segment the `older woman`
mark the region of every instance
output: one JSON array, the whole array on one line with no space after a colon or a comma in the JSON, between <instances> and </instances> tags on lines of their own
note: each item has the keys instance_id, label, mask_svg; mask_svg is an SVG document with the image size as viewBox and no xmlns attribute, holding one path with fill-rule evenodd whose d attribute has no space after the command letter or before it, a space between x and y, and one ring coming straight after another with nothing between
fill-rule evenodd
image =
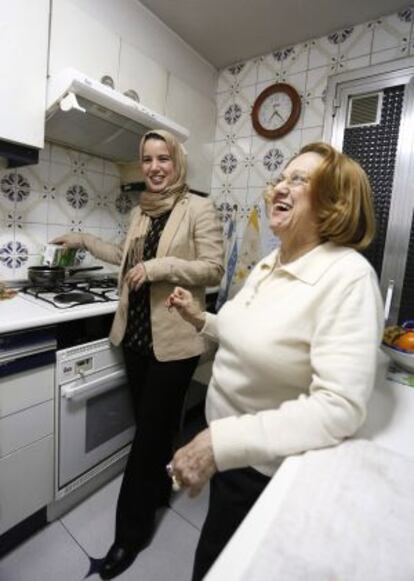
<instances>
[{"instance_id":1,"label":"older woman","mask_svg":"<svg viewBox=\"0 0 414 581\"><path fill-rule=\"evenodd\" d=\"M103 579L113 578L131 565L140 550L147 545L152 535L156 508L167 503L171 489L171 483L165 472L165 465L172 454L173 439L179 423L185 392L204 347L203 339L174 312L167 312L164 303L176 284L190 286L199 304L204 304L205 286L219 284L223 274L223 256L221 228L213 205L209 200L190 194L186 184L186 162L181 145L169 132L157 130L148 132L142 139L139 152L140 162L147 189L140 197L138 205L132 212L131 223L124 243L118 246L86 234L67 234L52 241L74 248L85 248L96 257L120 266L120 281L121 295L110 336L115 345L122 344L137 426L137 430L126 468L117 505L115 541L103 562L100 573Z\"/></svg>"},{"instance_id":2,"label":"older woman","mask_svg":"<svg viewBox=\"0 0 414 581\"><path fill-rule=\"evenodd\" d=\"M288 164L268 195L270 227L281 241L280 247L257 264L240 292L224 305L217 316L201 312L193 302L190 292L177 287L166 303L175 307L199 332L219 342L209 387L206 408L209 427L174 455L170 470L174 478L194 496L211 476L209 509L196 553L193 581L201 579L286 456L337 444L354 434L365 418L367 400L373 387L378 349L382 334L383 308L376 275L369 263L357 251L368 246L374 235L374 217L369 183L365 174L359 165L327 144L315 143L305 147Z\"/></svg>"}]
</instances>

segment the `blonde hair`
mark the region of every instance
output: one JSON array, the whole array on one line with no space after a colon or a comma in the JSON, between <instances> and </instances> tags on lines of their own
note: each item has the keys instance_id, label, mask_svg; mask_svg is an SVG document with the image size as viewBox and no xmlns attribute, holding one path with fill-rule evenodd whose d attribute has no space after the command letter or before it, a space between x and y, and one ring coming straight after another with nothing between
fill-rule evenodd
<instances>
[{"instance_id":1,"label":"blonde hair","mask_svg":"<svg viewBox=\"0 0 414 581\"><path fill-rule=\"evenodd\" d=\"M167 188L170 193L180 192L188 189L186 182L187 174L187 162L183 147L173 134L167 131L157 129L146 132L141 139L139 147L139 163L142 164L143 158L144 146L147 141L151 139L157 139L165 142L173 163L175 172L175 181Z\"/></svg>"},{"instance_id":2,"label":"blonde hair","mask_svg":"<svg viewBox=\"0 0 414 581\"><path fill-rule=\"evenodd\" d=\"M322 241L327 241L361 250L367 247L372 241L375 235L376 226L371 187L366 173L358 163L326 143L316 142L304 146L287 164L300 155L310 152L318 154L322 157L322 162L313 173L310 180L311 195L317 219L317 225L319 236ZM273 197L273 185L265 191L265 199L268 203Z\"/></svg>"}]
</instances>

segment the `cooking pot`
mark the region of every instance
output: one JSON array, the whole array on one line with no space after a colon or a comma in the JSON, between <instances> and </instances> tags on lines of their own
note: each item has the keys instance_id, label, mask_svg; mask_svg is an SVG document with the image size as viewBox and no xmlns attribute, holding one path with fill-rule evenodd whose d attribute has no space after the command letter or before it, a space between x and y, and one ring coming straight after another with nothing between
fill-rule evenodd
<instances>
[{"instance_id":1,"label":"cooking pot","mask_svg":"<svg viewBox=\"0 0 414 581\"><path fill-rule=\"evenodd\" d=\"M33 266L28 268L28 278L31 283L36 286L47 287L52 287L65 281L66 277L81 272L100 270L103 269L103 266L88 267L80 268L65 268L56 266L52 267L46 266Z\"/></svg>"}]
</instances>

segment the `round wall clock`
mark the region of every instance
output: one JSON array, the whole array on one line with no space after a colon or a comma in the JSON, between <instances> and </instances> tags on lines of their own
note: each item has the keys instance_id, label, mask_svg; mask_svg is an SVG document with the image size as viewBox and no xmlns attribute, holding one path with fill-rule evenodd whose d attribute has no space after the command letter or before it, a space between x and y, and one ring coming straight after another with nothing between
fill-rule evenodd
<instances>
[{"instance_id":1,"label":"round wall clock","mask_svg":"<svg viewBox=\"0 0 414 581\"><path fill-rule=\"evenodd\" d=\"M296 90L290 85L285 83L275 83L264 90L257 98L253 106L251 115L253 125L257 133L262 136L271 139L279 138L285 135L293 129L299 118L301 110L301 101L300 96Z\"/></svg>"}]
</instances>

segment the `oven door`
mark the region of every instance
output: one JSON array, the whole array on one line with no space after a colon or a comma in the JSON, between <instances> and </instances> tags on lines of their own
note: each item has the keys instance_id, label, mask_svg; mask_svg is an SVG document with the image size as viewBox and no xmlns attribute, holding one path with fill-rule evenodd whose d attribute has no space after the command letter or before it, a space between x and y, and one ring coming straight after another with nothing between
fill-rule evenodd
<instances>
[{"instance_id":1,"label":"oven door","mask_svg":"<svg viewBox=\"0 0 414 581\"><path fill-rule=\"evenodd\" d=\"M57 443L58 487L59 491L71 483L70 489L73 489L109 465L127 452L126 446L132 441L135 427L132 406L123 364L102 364L102 353L89 354L84 350L82 356L63 362L63 371L77 368L76 378L58 386L59 402L57 413L58 439Z\"/></svg>"}]
</instances>

